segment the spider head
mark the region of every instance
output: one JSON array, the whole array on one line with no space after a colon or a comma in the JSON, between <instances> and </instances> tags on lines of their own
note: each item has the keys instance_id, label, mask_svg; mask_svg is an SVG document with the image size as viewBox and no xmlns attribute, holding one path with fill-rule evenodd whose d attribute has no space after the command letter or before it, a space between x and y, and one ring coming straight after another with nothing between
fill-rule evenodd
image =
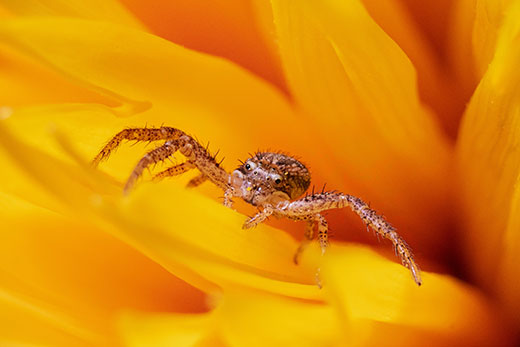
<instances>
[{"instance_id":1,"label":"spider head","mask_svg":"<svg viewBox=\"0 0 520 347\"><path fill-rule=\"evenodd\" d=\"M255 206L260 206L266 203L275 204L283 200L290 200L295 199L302 195L308 187L310 183L310 174L307 168L299 161L282 153L259 152L247 160L233 172L235 187L242 199Z\"/></svg>"}]
</instances>

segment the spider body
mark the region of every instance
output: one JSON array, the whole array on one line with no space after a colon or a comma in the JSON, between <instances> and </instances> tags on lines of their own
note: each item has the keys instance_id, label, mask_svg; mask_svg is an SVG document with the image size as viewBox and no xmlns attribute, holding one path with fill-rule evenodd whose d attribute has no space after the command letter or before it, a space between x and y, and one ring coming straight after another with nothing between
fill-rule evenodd
<instances>
[{"instance_id":1,"label":"spider body","mask_svg":"<svg viewBox=\"0 0 520 347\"><path fill-rule=\"evenodd\" d=\"M93 160L95 167L125 140L146 141L165 141L162 145L149 152L139 161L126 182L124 192L128 194L145 169L156 163L164 161L178 151L186 158L185 162L171 167L154 176L154 180L181 174L192 169L197 169L201 172L187 184L192 188L208 180L224 190L224 205L232 208L232 198L240 198L258 208L258 213L244 222L243 228L247 229L256 226L272 215L307 222L303 240L292 259L298 264L299 257L307 244L317 236L323 254L328 246L328 224L321 212L331 209L349 207L370 227L379 235L393 242L396 253L401 259L402 264L410 270L417 285L422 285L419 268L415 262L410 248L385 219L360 199L351 195L333 191L326 191L301 197L309 187L311 180L309 170L300 161L286 154L267 152L259 152L249 158L230 174L224 170L207 149L196 140L179 129L169 127L143 128L125 129L114 136Z\"/></svg>"},{"instance_id":2,"label":"spider body","mask_svg":"<svg viewBox=\"0 0 520 347\"><path fill-rule=\"evenodd\" d=\"M241 194L240 198L254 206L261 206L267 203L275 204L279 201L295 199L299 197L306 191L310 184L310 174L307 168L298 160L282 153L258 152L246 161L233 172L233 175L238 178L241 183L239 188Z\"/></svg>"}]
</instances>

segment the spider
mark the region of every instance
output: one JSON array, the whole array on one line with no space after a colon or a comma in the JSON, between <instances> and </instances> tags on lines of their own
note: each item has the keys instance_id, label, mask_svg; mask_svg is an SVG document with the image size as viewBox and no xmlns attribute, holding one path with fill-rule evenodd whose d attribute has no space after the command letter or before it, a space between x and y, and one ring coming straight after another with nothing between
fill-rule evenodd
<instances>
[{"instance_id":1,"label":"spider","mask_svg":"<svg viewBox=\"0 0 520 347\"><path fill-rule=\"evenodd\" d=\"M269 216L284 217L297 221L306 221L304 239L294 254L293 261L298 265L299 258L306 246L317 236L322 254L326 251L329 243L328 234L328 223L321 213L330 209L349 207L378 235L391 241L403 265L410 270L416 284L420 286L422 282L419 269L414 259L410 248L404 240L386 220L363 201L357 197L335 191L323 191L302 197L310 184L311 178L309 170L298 160L285 154L269 152L258 152L244 162L230 174L226 172L204 146L181 130L165 126L158 128L131 128L122 130L111 139L94 159L92 165L96 166L125 140L146 141L165 141L162 145L150 151L139 161L130 175L124 188L124 193L128 193L145 170L154 164L164 161L178 151L186 158L185 162L171 167L155 175L154 180L182 174L192 169L198 169L200 174L187 183L189 187L195 187L208 180L224 190L224 205L231 208L233 203L232 198L237 197L258 208L258 213L244 222L243 229L249 229L265 221Z\"/></svg>"}]
</instances>

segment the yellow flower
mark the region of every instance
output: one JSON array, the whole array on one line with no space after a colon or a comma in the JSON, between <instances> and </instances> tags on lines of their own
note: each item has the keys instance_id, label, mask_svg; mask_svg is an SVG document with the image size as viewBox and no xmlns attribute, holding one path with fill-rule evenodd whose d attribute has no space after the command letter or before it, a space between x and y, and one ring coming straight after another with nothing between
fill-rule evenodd
<instances>
[{"instance_id":1,"label":"yellow flower","mask_svg":"<svg viewBox=\"0 0 520 347\"><path fill-rule=\"evenodd\" d=\"M519 99L520 1L467 0L450 7L446 2L422 2L419 9L411 2L312 0L173 2L116 1L0 0L0 131L1 161L0 345L260 346L397 345L511 345L520 328L518 282L519 220L517 178L520 167L517 152ZM423 270L424 285L418 289L407 270L398 264L386 242L375 250L350 241L375 243L356 216L346 211L332 211L327 217L336 237L324 258L313 247L304 253L302 266L291 263L303 226L282 220L247 232L240 228L245 216L222 206L218 198L222 193L209 184L195 190L183 188L190 175L155 184L144 180L128 198L121 195L122 183L145 148L124 146L96 171L87 164L106 141L124 126L146 126L174 126L218 146L227 158L241 158L258 148L282 149L299 156L311 167L314 183L360 196L384 213L414 249ZM324 287L320 291L314 283L314 269L320 265ZM421 27L417 22L433 13L438 21ZM478 82L476 89L458 127L462 109ZM240 212L252 213L246 203L237 205ZM233 169L230 159L223 166Z\"/></svg>"}]
</instances>

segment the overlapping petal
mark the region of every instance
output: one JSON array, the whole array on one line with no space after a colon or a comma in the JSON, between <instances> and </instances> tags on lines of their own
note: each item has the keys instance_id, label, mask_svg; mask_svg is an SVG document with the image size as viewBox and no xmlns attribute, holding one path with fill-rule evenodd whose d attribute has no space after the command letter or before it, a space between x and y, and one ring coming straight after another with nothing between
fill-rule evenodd
<instances>
[{"instance_id":1,"label":"overlapping petal","mask_svg":"<svg viewBox=\"0 0 520 347\"><path fill-rule=\"evenodd\" d=\"M451 203L447 203L451 148L422 99L452 113L460 95L439 106L447 81L463 81L466 94L471 88L472 68L451 80L430 51L424 51L432 42L439 47L446 28L428 24L429 44L414 29L400 2L381 4L365 0L373 20L358 0L215 2L210 6L230 12L198 11L197 18L206 18L205 29L189 37L182 37L183 13L197 11L197 2L158 3L159 8L180 9L177 13L160 13L131 0L87 3L44 0L21 3L7 0L6 5L14 15L0 23L1 66L0 101L0 130L0 179L11 184L0 185L0 218L9 231L21 226L23 233L8 233L1 253L0 305L3 311L34 327L27 336L13 318L3 320L3 343L69 345L92 344L234 346L275 345L453 345L462 341L467 345L508 345L500 314L475 290L447 276L424 273L424 287L415 286L407 269L359 246L336 246L322 258L315 244L304 253L300 267L291 262L297 243L283 231L263 224L251 232L239 229L245 217L220 205L216 198L221 193L209 185L193 191L183 188L190 176L165 182L140 184L129 197L121 197L121 184L145 147L123 148L99 171L89 168L88 161L108 139L123 127L168 124L218 144L228 157L243 158L247 152L267 145L299 154L311 163L314 178L372 201L422 254L444 254ZM468 14L460 35L473 36L474 61L484 78L468 109L458 149L458 167L471 261L480 282L496 293L518 323L519 299L511 274L519 272L516 254L520 251L516 151L518 100L518 81L520 1L493 2L467 0L460 5L476 6L476 21ZM278 65L277 48L291 89L287 94ZM386 15L392 13L408 23L400 32ZM177 44L230 59L247 68L250 72L228 61L186 49ZM113 324L117 313L122 340L117 342ZM320 266L323 290L315 286L315 270ZM447 0L429 6L447 13ZM168 41L146 32L139 20ZM227 22L208 36L212 24ZM45 89L42 78L59 87ZM164 21L165 17L179 19L173 26ZM211 297L209 313L205 300L207 293ZM267 60L254 62L252 54ZM40 81L27 87L33 76ZM420 72L418 84L413 63ZM245 44L233 52L238 41ZM39 102L59 104L34 106ZM178 313L150 313L158 310ZM95 250L81 253L82 247Z\"/></svg>"},{"instance_id":2,"label":"overlapping petal","mask_svg":"<svg viewBox=\"0 0 520 347\"><path fill-rule=\"evenodd\" d=\"M0 344L57 345L113 345L118 339L113 321L114 315L123 308L145 310L169 310L193 312L205 310L205 304L203 294L170 274L157 264L130 247L83 220L70 219L12 196L3 195L0 201L7 204L2 209L2 242L0 246L0 299L1 313Z\"/></svg>"},{"instance_id":3,"label":"overlapping petal","mask_svg":"<svg viewBox=\"0 0 520 347\"><path fill-rule=\"evenodd\" d=\"M517 64L520 58L520 30L518 19L520 15L520 2L516 1L508 8L506 18L499 32L494 56L468 107L460 134L458 153L460 196L464 209L462 219L466 230L464 235L468 265L473 276L490 291L501 294L506 308L520 322L518 315L518 291L512 289L518 273L518 233L516 229L518 212L518 178L520 170L520 159L518 148L520 137L520 128L518 121L520 102L520 75Z\"/></svg>"},{"instance_id":4,"label":"overlapping petal","mask_svg":"<svg viewBox=\"0 0 520 347\"><path fill-rule=\"evenodd\" d=\"M123 0L122 2L130 10L157 35L178 44L194 50L225 58L242 66L287 92L284 77L282 73L276 46L271 39L264 37L255 19L255 8L252 0L214 0L210 2L202 0L178 0L174 1L162 0L155 0L152 7L148 2L132 0ZM268 5L268 0L262 2Z\"/></svg>"},{"instance_id":5,"label":"overlapping petal","mask_svg":"<svg viewBox=\"0 0 520 347\"><path fill-rule=\"evenodd\" d=\"M462 340L466 346L496 345L507 345L500 321L492 318L497 313L489 306L485 299L474 290L446 276L432 275L424 276L428 287L418 288L410 280L407 271L361 246L334 247L326 257L322 271L327 302L307 301L260 292L243 291L235 289L226 290L212 312L194 315L178 314L148 314L129 312L123 314L119 324L122 335L135 346L145 346L147 341L155 341L160 345L173 342L188 341L193 344L204 342L219 343L230 346L285 346L289 345L306 346L375 346L397 346L408 345L451 346Z\"/></svg>"},{"instance_id":6,"label":"overlapping petal","mask_svg":"<svg viewBox=\"0 0 520 347\"><path fill-rule=\"evenodd\" d=\"M222 146L228 156L238 158L248 151L270 143L274 145L287 142L285 137L292 136L297 140L286 149L290 150L305 141L298 135L306 136L288 101L275 88L240 68L223 60L191 51L151 35L106 23L86 21L75 19L21 19L3 22L0 29L0 37L12 46L46 61L81 84L102 92L139 112L153 106L153 112L160 116L161 122L191 132L197 129L197 136L208 139ZM232 146L231 141L248 141L247 149L240 151L237 145ZM214 128L220 128L220 132L214 132ZM285 129L293 129L289 134Z\"/></svg>"},{"instance_id":7,"label":"overlapping petal","mask_svg":"<svg viewBox=\"0 0 520 347\"><path fill-rule=\"evenodd\" d=\"M327 183L369 199L391 219L414 244L424 249L441 251L443 240L442 225L437 224L445 214L447 167L450 151L446 141L427 109L419 101L414 68L404 53L369 16L359 1L273 1L274 17L285 71L296 99L307 115L305 119L316 131L323 154L336 168L326 173ZM399 211L391 201L392 196L400 196Z\"/></svg>"},{"instance_id":8,"label":"overlapping petal","mask_svg":"<svg viewBox=\"0 0 520 347\"><path fill-rule=\"evenodd\" d=\"M244 222L242 216L195 192L187 190L176 182L170 186L152 187L134 193L128 202L123 204L119 191L112 190L113 183L103 177L90 174L79 167L65 163L15 139L6 129L2 129L2 142L15 162L67 206L102 223L109 223L113 229L108 230L133 245L180 277L197 287L210 291L217 289L212 282L224 287L231 285L249 286L290 295L312 298L319 298L319 290L313 285L313 268L298 267L292 263L292 254L296 248L296 242L283 232L263 225L252 232L234 228ZM173 210L176 217L171 218Z\"/></svg>"},{"instance_id":9,"label":"overlapping petal","mask_svg":"<svg viewBox=\"0 0 520 347\"><path fill-rule=\"evenodd\" d=\"M421 100L435 112L434 116L438 118L445 132L451 137L455 137L462 111L465 106L466 101L460 91L459 83L453 80L450 70L443 66L443 53L439 53L435 43L431 39L428 31L419 30L424 24L435 24L415 20L419 14L409 9L411 4L412 8L415 4L404 1L389 1L363 0L364 5L372 18L399 46L409 58L417 72L417 86ZM423 10L428 6L437 7L435 11L442 11L442 2L423 4ZM433 30L438 30L442 26L439 22L435 21L436 28Z\"/></svg>"},{"instance_id":10,"label":"overlapping petal","mask_svg":"<svg viewBox=\"0 0 520 347\"><path fill-rule=\"evenodd\" d=\"M100 20L119 24L140 29L144 29L143 25L133 16L129 10L122 5L119 1L111 0L95 0L86 2L79 0L65 1L67 0L29 0L25 1L7 0L3 0L1 5L16 15L27 16L52 16L75 17Z\"/></svg>"}]
</instances>

